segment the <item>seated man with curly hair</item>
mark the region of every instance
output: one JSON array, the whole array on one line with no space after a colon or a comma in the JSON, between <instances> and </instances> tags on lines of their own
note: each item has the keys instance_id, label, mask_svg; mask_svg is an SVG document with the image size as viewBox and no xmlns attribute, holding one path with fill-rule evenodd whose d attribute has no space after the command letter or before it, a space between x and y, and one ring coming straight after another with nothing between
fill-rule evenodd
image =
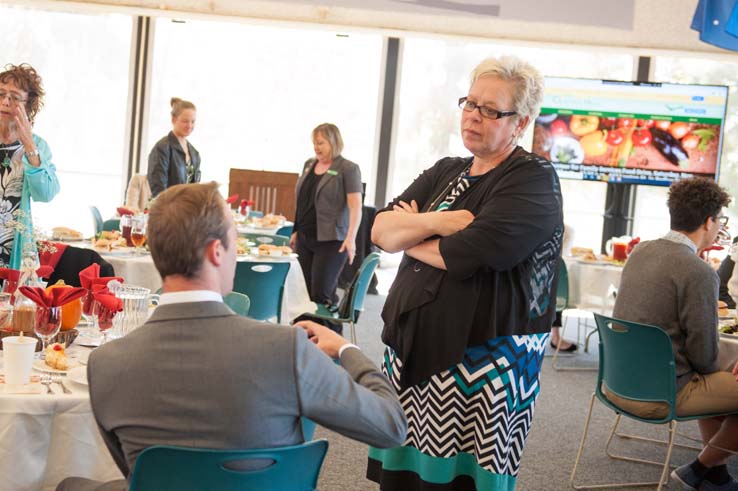
<instances>
[{"instance_id":1,"label":"seated man with curly hair","mask_svg":"<svg viewBox=\"0 0 738 491\"><path fill-rule=\"evenodd\" d=\"M718 320L717 307L719 279L713 268L700 258L697 253L713 244L721 227L728 221L721 210L731 202L728 194L712 180L694 178L672 183L667 202L671 218L670 231L660 239L644 242L636 247L625 266L613 314L616 318L659 326L671 337L676 366L677 384L676 413L681 416L717 413L738 412L738 383L728 371L720 371L718 364ZM675 470L671 475L685 490L738 490L738 482L730 476L725 465L730 454L707 445L695 461ZM721 448L738 450L738 414L729 417L701 419L699 425L703 440ZM665 403L642 403L628 400L609 392L608 398L625 409L646 418L664 418L668 411Z\"/></svg>"}]
</instances>

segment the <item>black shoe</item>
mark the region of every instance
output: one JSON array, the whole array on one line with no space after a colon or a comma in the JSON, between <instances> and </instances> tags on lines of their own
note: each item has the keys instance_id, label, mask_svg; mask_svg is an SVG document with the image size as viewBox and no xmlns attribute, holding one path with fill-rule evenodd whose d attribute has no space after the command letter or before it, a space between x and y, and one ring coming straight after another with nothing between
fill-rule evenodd
<instances>
[{"instance_id":1,"label":"black shoe","mask_svg":"<svg viewBox=\"0 0 738 491\"><path fill-rule=\"evenodd\" d=\"M562 348L558 351L563 352L573 352L577 351L577 345L573 343L567 348ZM550 346L555 350L557 349L557 345L552 342L550 342Z\"/></svg>"}]
</instances>

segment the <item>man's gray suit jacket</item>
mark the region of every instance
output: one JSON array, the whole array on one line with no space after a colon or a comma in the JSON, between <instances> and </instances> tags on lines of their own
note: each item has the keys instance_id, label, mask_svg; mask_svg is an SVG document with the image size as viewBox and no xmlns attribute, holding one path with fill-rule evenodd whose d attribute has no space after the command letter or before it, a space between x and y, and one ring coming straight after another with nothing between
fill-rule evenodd
<instances>
[{"instance_id":1,"label":"man's gray suit jacket","mask_svg":"<svg viewBox=\"0 0 738 491\"><path fill-rule=\"evenodd\" d=\"M94 351L89 358L88 375L92 408L105 442L124 476L128 477L140 452L149 446L163 444L189 447L242 449L275 447L297 444L304 441L299 417L304 416L345 436L379 447L391 447L403 444L406 431L406 419L393 388L370 360L357 349L346 348L341 357L341 368L315 346L301 329L264 323L238 316L220 301L159 305L148 322L123 338L108 343Z\"/></svg>"}]
</instances>

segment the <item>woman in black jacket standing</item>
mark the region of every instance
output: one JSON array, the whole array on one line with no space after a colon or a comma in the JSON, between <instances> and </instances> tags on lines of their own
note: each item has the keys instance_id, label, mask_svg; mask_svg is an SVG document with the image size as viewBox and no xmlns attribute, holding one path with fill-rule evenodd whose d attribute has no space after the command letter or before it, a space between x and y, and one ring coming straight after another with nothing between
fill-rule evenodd
<instances>
[{"instance_id":1,"label":"woman in black jacket standing","mask_svg":"<svg viewBox=\"0 0 738 491\"><path fill-rule=\"evenodd\" d=\"M383 369L396 388L408 420L408 435L404 446L393 449L370 449L367 477L380 483L381 490L509 490L515 487L521 456L539 390L538 377L549 333L555 313L555 276L563 235L562 201L558 178L550 162L519 147L516 142L530 121L537 117L543 96L543 78L536 69L515 57L484 60L473 72L469 93L460 99L462 141L473 157L445 157L423 173L375 219L371 239L386 251L405 253L383 309L385 353Z\"/></svg>"},{"instance_id":2,"label":"woman in black jacket standing","mask_svg":"<svg viewBox=\"0 0 738 491\"><path fill-rule=\"evenodd\" d=\"M173 129L155 145L149 156L148 179L153 198L169 187L176 184L195 183L200 181L200 154L187 139L195 128L196 114L196 108L193 103L175 97L171 99L171 112Z\"/></svg>"},{"instance_id":3,"label":"woman in black jacket standing","mask_svg":"<svg viewBox=\"0 0 738 491\"><path fill-rule=\"evenodd\" d=\"M341 156L343 142L339 129L333 124L325 123L316 127L312 133L315 156L305 162L302 174L296 184L297 201L294 230L290 240L291 247L296 250L311 298L314 302L331 305L337 304L336 287L341 271L346 261L353 262L356 248L355 241L362 214L361 203L362 184L359 166Z\"/></svg>"}]
</instances>

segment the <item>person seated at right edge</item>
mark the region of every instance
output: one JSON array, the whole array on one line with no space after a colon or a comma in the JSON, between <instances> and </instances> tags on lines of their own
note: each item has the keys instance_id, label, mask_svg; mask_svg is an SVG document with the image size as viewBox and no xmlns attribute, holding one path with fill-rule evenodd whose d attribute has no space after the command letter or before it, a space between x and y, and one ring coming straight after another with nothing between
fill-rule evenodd
<instances>
[{"instance_id":1,"label":"person seated at right edge","mask_svg":"<svg viewBox=\"0 0 738 491\"><path fill-rule=\"evenodd\" d=\"M668 204L672 229L662 238L641 243L636 247L625 265L613 313L615 318L658 326L671 337L676 367L677 380L676 415L683 416L716 413L738 412L738 384L732 375L718 366L718 318L717 307L719 280L711 266L698 257L698 251L711 246L727 220L721 210L731 202L728 194L714 181L701 178L692 178L673 183L669 191ZM695 460L676 469L671 475L685 490L738 491L738 483L727 471L726 462L730 454L707 444ZM730 450L738 450L738 414L719 418L708 418L697 420L703 441ZM624 409L644 418L663 418L669 413L666 404L661 402L638 402L623 398L613 393L606 393L607 398Z\"/></svg>"},{"instance_id":2,"label":"person seated at right edge","mask_svg":"<svg viewBox=\"0 0 738 491\"><path fill-rule=\"evenodd\" d=\"M327 428L367 444L388 447L400 445L406 437L407 422L392 385L360 350L326 327L305 320L296 328L264 323L234 314L222 301L232 289L236 264L236 224L215 183L174 185L158 195L149 213L148 238L152 259L163 280L163 293L158 307L147 322L129 334L95 349L89 357L88 374L91 407L103 438L123 476L130 477L140 452L149 446L162 445L217 449L273 448L303 443L302 415ZM57 491L127 490L126 480L103 483L73 476L62 481ZM330 358L341 359L339 367Z\"/></svg>"}]
</instances>

